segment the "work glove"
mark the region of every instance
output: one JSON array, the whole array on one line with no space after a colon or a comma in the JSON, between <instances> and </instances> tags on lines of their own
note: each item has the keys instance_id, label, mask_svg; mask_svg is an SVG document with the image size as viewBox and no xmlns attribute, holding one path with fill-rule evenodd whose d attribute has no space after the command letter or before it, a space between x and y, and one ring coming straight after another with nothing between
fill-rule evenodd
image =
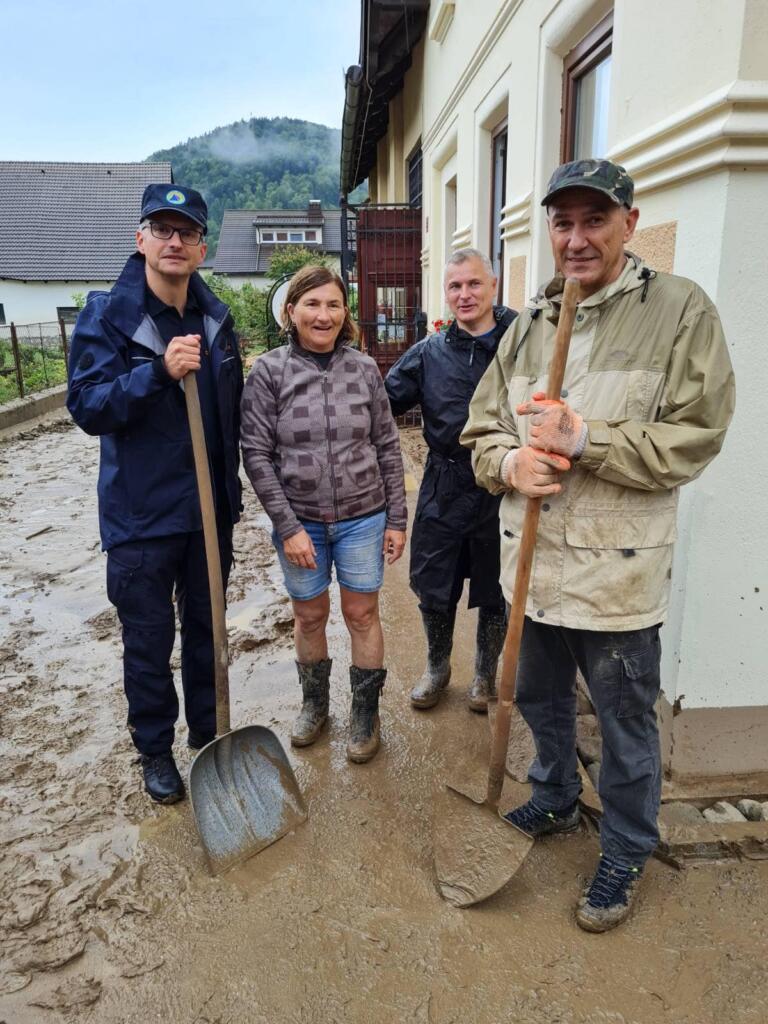
<instances>
[{"instance_id":1,"label":"work glove","mask_svg":"<svg viewBox=\"0 0 768 1024\"><path fill-rule=\"evenodd\" d=\"M560 473L570 469L570 463L556 454L550 454L529 446L510 450L503 460L501 467L501 476L504 483L509 487L529 497L541 497L547 495L560 493L562 486L559 481Z\"/></svg>"},{"instance_id":2,"label":"work glove","mask_svg":"<svg viewBox=\"0 0 768 1024\"><path fill-rule=\"evenodd\" d=\"M547 399L544 391L533 394L532 399L517 406L516 413L520 416L531 415L531 424L529 434L529 441L532 446L543 451L555 452L570 458L578 458L584 450L586 444L588 431L582 416L576 412L566 403Z\"/></svg>"}]
</instances>

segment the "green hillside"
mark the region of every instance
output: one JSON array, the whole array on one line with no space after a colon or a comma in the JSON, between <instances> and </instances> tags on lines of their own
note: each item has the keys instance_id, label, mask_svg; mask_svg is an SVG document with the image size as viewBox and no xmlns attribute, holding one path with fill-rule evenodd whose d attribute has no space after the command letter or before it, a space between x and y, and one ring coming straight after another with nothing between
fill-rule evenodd
<instances>
[{"instance_id":1,"label":"green hillside","mask_svg":"<svg viewBox=\"0 0 768 1024\"><path fill-rule=\"evenodd\" d=\"M147 160L171 160L175 182L196 188L204 194L209 208L209 243L211 252L215 252L224 208L302 208L312 199L320 199L324 207L339 207L339 178L340 130L292 118L252 118L221 127L168 149L152 153ZM365 190L358 189L352 198L358 201L364 197Z\"/></svg>"}]
</instances>

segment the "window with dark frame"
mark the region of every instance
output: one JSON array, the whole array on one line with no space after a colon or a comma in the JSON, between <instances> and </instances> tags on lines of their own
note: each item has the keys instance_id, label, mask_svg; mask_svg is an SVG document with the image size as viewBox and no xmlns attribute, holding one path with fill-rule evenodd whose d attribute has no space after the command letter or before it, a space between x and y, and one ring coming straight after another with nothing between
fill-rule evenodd
<instances>
[{"instance_id":1,"label":"window with dark frame","mask_svg":"<svg viewBox=\"0 0 768 1024\"><path fill-rule=\"evenodd\" d=\"M508 136L507 123L506 119L491 132L491 210L490 233L490 256L498 282L497 295L497 302L501 304L503 293L504 245L501 230L502 211L505 204Z\"/></svg>"},{"instance_id":2,"label":"window with dark frame","mask_svg":"<svg viewBox=\"0 0 768 1024\"><path fill-rule=\"evenodd\" d=\"M6 325L6 320L4 310L4 305L0 302L0 325Z\"/></svg>"},{"instance_id":3,"label":"window with dark frame","mask_svg":"<svg viewBox=\"0 0 768 1024\"><path fill-rule=\"evenodd\" d=\"M562 113L561 162L605 156L607 147L607 120L611 73L613 17L611 13L597 25L564 59Z\"/></svg>"},{"instance_id":4,"label":"window with dark frame","mask_svg":"<svg viewBox=\"0 0 768 1024\"><path fill-rule=\"evenodd\" d=\"M408 202L411 207L420 207L422 203L422 151L420 143L409 157L407 163L408 185Z\"/></svg>"}]
</instances>

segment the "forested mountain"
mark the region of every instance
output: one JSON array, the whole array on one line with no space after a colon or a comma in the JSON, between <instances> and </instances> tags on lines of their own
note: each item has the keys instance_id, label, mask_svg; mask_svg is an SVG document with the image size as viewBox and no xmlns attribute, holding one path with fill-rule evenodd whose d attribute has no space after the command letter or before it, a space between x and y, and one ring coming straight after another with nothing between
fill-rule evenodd
<instances>
[{"instance_id":1,"label":"forested mountain","mask_svg":"<svg viewBox=\"0 0 768 1024\"><path fill-rule=\"evenodd\" d=\"M252 118L221 127L168 149L152 153L147 160L171 160L175 182L196 188L204 194L209 208L209 243L211 252L215 252L224 208L302 208L313 198L321 199L324 207L339 207L339 164L341 132L337 129L292 118ZM362 198L359 189L354 198Z\"/></svg>"}]
</instances>

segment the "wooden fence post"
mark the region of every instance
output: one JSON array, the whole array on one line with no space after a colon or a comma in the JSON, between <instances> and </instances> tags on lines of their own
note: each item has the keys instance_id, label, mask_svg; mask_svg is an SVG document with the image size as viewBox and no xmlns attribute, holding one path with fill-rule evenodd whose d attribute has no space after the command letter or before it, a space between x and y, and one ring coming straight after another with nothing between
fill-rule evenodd
<instances>
[{"instance_id":1,"label":"wooden fence post","mask_svg":"<svg viewBox=\"0 0 768 1024\"><path fill-rule=\"evenodd\" d=\"M59 323L63 350L65 362L65 369L67 369L68 359L68 342L65 324L63 318L59 318Z\"/></svg>"},{"instance_id":2,"label":"wooden fence post","mask_svg":"<svg viewBox=\"0 0 768 1024\"><path fill-rule=\"evenodd\" d=\"M14 322L11 322L10 326L11 342L16 371L18 389L20 398L24 398L24 386L21 362L16 329Z\"/></svg>"}]
</instances>

